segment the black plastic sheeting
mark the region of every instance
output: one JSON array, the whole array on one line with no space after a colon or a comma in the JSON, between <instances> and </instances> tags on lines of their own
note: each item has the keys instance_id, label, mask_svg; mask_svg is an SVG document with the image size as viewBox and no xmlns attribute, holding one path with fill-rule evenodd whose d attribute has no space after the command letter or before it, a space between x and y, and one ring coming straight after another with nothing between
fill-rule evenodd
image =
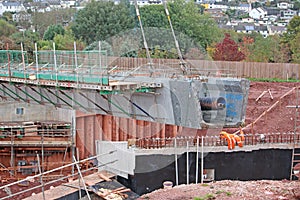
<instances>
[{"instance_id":1,"label":"black plastic sheeting","mask_svg":"<svg viewBox=\"0 0 300 200\"><path fill-rule=\"evenodd\" d=\"M260 180L264 179L271 180L276 180L289 179L291 166L291 161L292 151L287 149L270 149L266 150L256 150L249 152L242 151L234 152L220 152L207 154L204 159L204 169L215 169L215 180ZM139 195L147 193L162 187L164 180L172 181L174 186L176 184L175 173L175 162L163 168L158 169L153 160L168 159L174 159L174 155L144 155L136 157L136 163L148 161L147 165L151 168L153 167L153 171L146 173L137 173L133 176L130 176L127 180L118 176L118 181L135 191ZM186 171L186 153L178 158L179 184L186 184L187 178ZM189 183L195 183L196 177L196 153L189 152ZM198 182L200 182L201 169L200 168L201 164L200 153L199 158ZM140 166L136 166L137 169Z\"/></svg>"}]
</instances>

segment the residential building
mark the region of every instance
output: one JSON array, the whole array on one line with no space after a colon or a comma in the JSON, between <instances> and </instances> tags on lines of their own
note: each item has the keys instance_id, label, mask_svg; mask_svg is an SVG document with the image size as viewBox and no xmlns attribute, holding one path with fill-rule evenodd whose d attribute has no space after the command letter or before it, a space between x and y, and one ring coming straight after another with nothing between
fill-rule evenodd
<instances>
[{"instance_id":1,"label":"residential building","mask_svg":"<svg viewBox=\"0 0 300 200\"><path fill-rule=\"evenodd\" d=\"M249 12L249 16L254 19L258 19L256 20L264 18L267 14L267 12L264 8L260 7L258 8L253 9Z\"/></svg>"},{"instance_id":2,"label":"residential building","mask_svg":"<svg viewBox=\"0 0 300 200\"><path fill-rule=\"evenodd\" d=\"M281 10L280 13L280 19L284 21L289 22L294 16L298 15L298 12L294 10L288 9L284 10Z\"/></svg>"},{"instance_id":3,"label":"residential building","mask_svg":"<svg viewBox=\"0 0 300 200\"><path fill-rule=\"evenodd\" d=\"M15 1L2 1L4 2L0 2L0 15L3 15L4 12L16 12L25 11L25 9L23 5L19 2Z\"/></svg>"},{"instance_id":4,"label":"residential building","mask_svg":"<svg viewBox=\"0 0 300 200\"><path fill-rule=\"evenodd\" d=\"M287 1L281 1L277 3L277 7L280 9L288 9L293 8L294 4Z\"/></svg>"},{"instance_id":5,"label":"residential building","mask_svg":"<svg viewBox=\"0 0 300 200\"><path fill-rule=\"evenodd\" d=\"M286 30L286 28L282 26L279 26L272 25L268 26L268 29L269 35L277 35L275 34L279 35L282 35Z\"/></svg>"}]
</instances>

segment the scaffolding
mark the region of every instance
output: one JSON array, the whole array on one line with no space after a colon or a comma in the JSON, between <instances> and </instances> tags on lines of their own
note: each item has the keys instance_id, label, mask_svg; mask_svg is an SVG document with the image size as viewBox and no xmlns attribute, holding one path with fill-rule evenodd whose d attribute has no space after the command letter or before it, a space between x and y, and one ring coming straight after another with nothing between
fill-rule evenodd
<instances>
[{"instance_id":1,"label":"scaffolding","mask_svg":"<svg viewBox=\"0 0 300 200\"><path fill-rule=\"evenodd\" d=\"M81 83L91 83L95 84L108 85L107 58L107 52L95 50L91 51L36 51L31 55L24 51L10 50L0 50L0 76L4 77L17 78L36 80L46 80L65 81ZM35 60L29 64L28 60Z\"/></svg>"}]
</instances>

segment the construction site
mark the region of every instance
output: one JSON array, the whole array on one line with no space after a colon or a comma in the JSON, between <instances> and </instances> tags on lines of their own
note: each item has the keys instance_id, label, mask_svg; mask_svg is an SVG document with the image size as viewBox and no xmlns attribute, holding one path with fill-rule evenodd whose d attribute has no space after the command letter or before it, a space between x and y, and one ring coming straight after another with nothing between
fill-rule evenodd
<instances>
[{"instance_id":1,"label":"construction site","mask_svg":"<svg viewBox=\"0 0 300 200\"><path fill-rule=\"evenodd\" d=\"M0 180L0 199L136 199L160 188L170 188L184 184L194 186L221 181L219 187L227 180L251 181L258 180L287 180L290 185L285 194L272 191L272 199L299 199L300 152L299 82L274 83L270 82L250 82L248 78L257 78L236 66L219 67L217 62L206 63L200 60L184 60L179 48L169 16L168 18L179 59L152 59L148 48L137 6L136 10L140 25L147 58L127 58L108 55L107 51L102 50L100 41L97 49L90 51L77 51L75 42L73 51L56 50L53 43L53 50L39 52L36 45L32 53L21 50L0 50ZM300 65L287 68L279 67L272 76L277 79L280 74L287 78L291 74L299 81ZM190 199L194 197L182 196L182 190L180 195L162 199ZM257 77L258 71L250 62L248 70L252 67ZM234 192L233 198L243 198ZM251 196L244 195L243 199L251 199ZM140 198L150 199L152 194ZM226 194L219 190L214 193ZM160 199L154 195L152 199Z\"/></svg>"}]
</instances>

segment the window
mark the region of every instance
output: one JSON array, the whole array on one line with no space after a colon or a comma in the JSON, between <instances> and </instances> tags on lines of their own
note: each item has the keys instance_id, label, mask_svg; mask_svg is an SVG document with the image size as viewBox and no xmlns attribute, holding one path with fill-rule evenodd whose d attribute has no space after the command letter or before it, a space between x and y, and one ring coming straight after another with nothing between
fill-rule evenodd
<instances>
[{"instance_id":1,"label":"window","mask_svg":"<svg viewBox=\"0 0 300 200\"><path fill-rule=\"evenodd\" d=\"M20 107L16 108L16 114L19 115L23 115L24 113L24 108L23 107Z\"/></svg>"}]
</instances>

